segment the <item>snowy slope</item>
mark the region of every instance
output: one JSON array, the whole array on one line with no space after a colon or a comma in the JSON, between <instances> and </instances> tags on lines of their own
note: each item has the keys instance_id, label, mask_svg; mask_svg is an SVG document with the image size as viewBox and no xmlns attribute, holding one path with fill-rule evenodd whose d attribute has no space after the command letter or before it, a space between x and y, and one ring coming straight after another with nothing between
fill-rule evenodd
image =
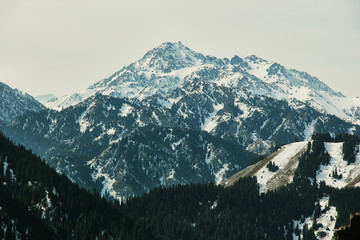
<instances>
[{"instance_id":1,"label":"snowy slope","mask_svg":"<svg viewBox=\"0 0 360 240\"><path fill-rule=\"evenodd\" d=\"M298 163L298 158L301 153L305 151L308 142L297 142L284 146L275 157L270 160L273 164L275 164L279 169L275 172L270 171L265 165L255 173L255 175L260 186L260 192L265 192L269 190L273 190L279 187L279 186L283 186L288 184L292 182L293 178L294 171L296 170Z\"/></svg>"},{"instance_id":2,"label":"snowy slope","mask_svg":"<svg viewBox=\"0 0 360 240\"><path fill-rule=\"evenodd\" d=\"M240 178L243 177L256 177L260 188L260 192L266 192L270 190L274 190L282 186L284 186L292 182L293 180L294 173L298 165L299 158L303 152L307 149L308 141L298 142L286 145L282 147L268 157L261 161L255 164L250 166L231 177L223 182L223 186L230 186ZM267 166L270 161L277 166L278 170L275 172L270 171Z\"/></svg>"},{"instance_id":3,"label":"snowy slope","mask_svg":"<svg viewBox=\"0 0 360 240\"><path fill-rule=\"evenodd\" d=\"M336 219L338 214L336 208L337 207L331 206L329 204L329 197L325 197L319 200L319 202L321 207L321 211L327 209L325 213L321 213L323 214L315 221L319 224L322 224L322 227L316 231L315 232L316 236L320 231L325 232L327 233L326 237L322 238L322 239L326 240L330 240L332 239L335 228Z\"/></svg>"},{"instance_id":4,"label":"snowy slope","mask_svg":"<svg viewBox=\"0 0 360 240\"><path fill-rule=\"evenodd\" d=\"M337 212L336 207L329 205L329 197L324 197L319 200L318 204L320 205L321 215L316 219L314 219L313 215L307 217L303 220L293 220L294 228L299 227L299 229L303 229L306 224L308 230L312 227L314 227L314 223L316 223L321 226L321 227L315 230L314 232L315 236L319 236L317 238L317 239L326 240L330 240L333 238L335 227L337 217L338 213ZM293 235L293 239L296 240L303 239L303 232L301 232L300 237L294 234ZM320 237L319 235L321 233L325 236Z\"/></svg>"},{"instance_id":5,"label":"snowy slope","mask_svg":"<svg viewBox=\"0 0 360 240\"><path fill-rule=\"evenodd\" d=\"M58 101L58 97L56 95L52 94L46 94L42 95L39 95L35 97L35 99L44 105L51 104L49 103L54 102Z\"/></svg>"},{"instance_id":6,"label":"snowy slope","mask_svg":"<svg viewBox=\"0 0 360 240\"><path fill-rule=\"evenodd\" d=\"M143 58L123 68L108 78L102 80L81 92L59 98L58 100L45 103L47 107L59 110L76 104L97 93L117 97L133 98L141 100L156 94L171 100L169 93L178 88L185 89L188 82L198 79L220 87L230 88L239 96L257 95L262 96L269 96L275 99L287 101L294 108L301 108L305 104L314 108L323 113L331 114L349 122L360 124L360 99L350 99L331 89L318 79L304 72L286 68L276 62L264 60L253 55L242 59L235 55L231 60L207 56L194 52L180 42L176 43L164 43L158 47L146 53ZM167 104L171 107L174 102L170 100Z\"/></svg>"},{"instance_id":7,"label":"snowy slope","mask_svg":"<svg viewBox=\"0 0 360 240\"><path fill-rule=\"evenodd\" d=\"M237 173L223 182L223 186L230 186L240 178L245 177L256 177L260 188L260 192L266 192L270 190L274 190L279 187L287 185L293 181L294 173L298 166L299 158L307 149L308 141L297 142L283 146L263 160L256 163ZM338 188L343 188L349 186L357 187L360 186L360 153L358 153L355 159L355 162L350 164L344 160L342 150L344 142L326 142L324 143L326 151L330 154L330 161L328 165L321 164L316 174L316 181L318 185L323 181L326 185ZM270 171L267 165L270 161L280 169L274 172ZM333 176L335 172L343 177L337 178Z\"/></svg>"},{"instance_id":8,"label":"snowy slope","mask_svg":"<svg viewBox=\"0 0 360 240\"><path fill-rule=\"evenodd\" d=\"M96 91L87 89L78 93L75 93L71 95L65 95L60 97L56 97L54 94L42 95L35 98L39 101L48 108L60 111L65 108L67 108L71 106L73 106L79 103L96 94Z\"/></svg>"},{"instance_id":9,"label":"snowy slope","mask_svg":"<svg viewBox=\"0 0 360 240\"><path fill-rule=\"evenodd\" d=\"M314 161L314 159L303 157L314 152L315 145L313 140L310 141L298 142L286 145L273 153L263 160L256 163L235 174L221 184L225 187L233 185L239 178L248 177L256 177L259 187L260 194L275 190L292 182L294 178L310 180L310 184L317 183L317 186L320 186L320 182L325 182L326 185L336 188L353 187L360 187L360 153L357 153L354 163L349 163L343 159L343 145L351 143L343 142L323 142L324 147L326 152L330 155L330 159L329 163L325 165L320 163L316 172L315 179L304 176L298 175L301 171L296 172L299 165L299 161ZM302 230L306 224L308 230L312 228L317 239L324 239L328 240L332 239L338 215L338 212L335 206L330 205L329 196L325 195L314 201L314 206L320 206L318 215L315 215L315 211L309 216L304 216L300 219L294 219L293 224L294 228L300 229L300 234L298 235L293 234L293 239L303 239L303 234ZM270 162L277 166L279 169L271 172L267 166ZM354 144L354 151L360 147L360 144ZM316 154L323 155L323 150L317 150ZM310 150L307 146L311 146ZM333 175L336 171L336 176Z\"/></svg>"},{"instance_id":10,"label":"snowy slope","mask_svg":"<svg viewBox=\"0 0 360 240\"><path fill-rule=\"evenodd\" d=\"M340 188L346 187L350 182L360 175L360 155L358 153L354 163L349 164L343 159L342 148L344 143L342 142L335 143L329 142L330 143L325 143L325 147L327 152L329 153L331 157L329 165L321 165L319 170L317 173L316 180L318 184L323 181L328 185L333 187ZM336 171L337 175L342 175L341 179L334 178L332 174ZM359 182L354 185L356 186L360 186Z\"/></svg>"},{"instance_id":11,"label":"snowy slope","mask_svg":"<svg viewBox=\"0 0 360 240\"><path fill-rule=\"evenodd\" d=\"M240 178L245 177L256 177L260 188L260 192L266 192L270 190L274 190L279 187L284 186L292 182L294 174L299 162L299 157L306 151L308 142L298 142L285 145L263 160L252 165L234 175L223 182L223 186L230 186ZM338 188L343 188L347 186L360 186L360 153L357 154L354 163L349 164L343 158L342 148L343 148L343 142L326 142L324 143L326 151L330 154L330 163L326 165L321 164L318 171L316 173L316 181L319 185L322 180L326 185ZM274 172L270 171L267 165L270 161L280 169ZM333 176L334 171L335 172L343 177L337 178Z\"/></svg>"}]
</instances>

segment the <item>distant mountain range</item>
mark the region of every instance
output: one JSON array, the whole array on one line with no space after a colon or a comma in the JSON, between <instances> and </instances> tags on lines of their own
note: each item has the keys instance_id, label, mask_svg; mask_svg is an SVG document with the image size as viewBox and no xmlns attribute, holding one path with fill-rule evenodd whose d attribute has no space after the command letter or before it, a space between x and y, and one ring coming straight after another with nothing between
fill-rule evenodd
<instances>
[{"instance_id":1,"label":"distant mountain range","mask_svg":"<svg viewBox=\"0 0 360 240\"><path fill-rule=\"evenodd\" d=\"M280 100L285 100L293 107L298 107L299 102L310 106L323 113L334 115L344 120L359 123L360 109L360 98L347 98L340 93L333 90L316 78L306 73L293 69L287 69L278 63L262 59L254 55L243 58L235 56L231 59L220 59L194 52L179 42L177 43L165 43L146 53L142 59L123 68L109 77L100 81L81 92L58 98L52 95L41 96L37 98L47 107L59 110L77 104L85 99L98 93L109 96L142 100L153 95L170 96L176 88L183 89L187 83L195 79L220 87L231 88L238 96L251 95L265 96ZM168 98L167 104L171 104L177 99Z\"/></svg>"},{"instance_id":2,"label":"distant mountain range","mask_svg":"<svg viewBox=\"0 0 360 240\"><path fill-rule=\"evenodd\" d=\"M24 114L28 111L38 111L43 110L47 107L44 106L34 98L24 92L12 88L5 84L0 82L0 122L8 123L12 121L17 117Z\"/></svg>"},{"instance_id":3,"label":"distant mountain range","mask_svg":"<svg viewBox=\"0 0 360 240\"><path fill-rule=\"evenodd\" d=\"M6 120L0 127L5 134L15 141L24 145L41 156L58 171L64 173L72 180L90 189L96 188L102 195L122 199L141 194L161 185L183 184L212 181L219 184L232 175L248 166L253 158L271 153L276 145L287 144L297 140L308 140L315 132L327 132L334 136L339 133L360 134L360 99L348 98L330 88L316 78L304 72L286 68L277 63L268 61L252 55L244 58L235 56L231 59L222 59L197 53L179 43L165 43L145 54L143 58L118 71L108 78L102 80L83 91L69 96L58 97L51 95L36 98L49 109L41 110L41 106L33 112L24 115L19 111L16 118Z\"/></svg>"}]
</instances>

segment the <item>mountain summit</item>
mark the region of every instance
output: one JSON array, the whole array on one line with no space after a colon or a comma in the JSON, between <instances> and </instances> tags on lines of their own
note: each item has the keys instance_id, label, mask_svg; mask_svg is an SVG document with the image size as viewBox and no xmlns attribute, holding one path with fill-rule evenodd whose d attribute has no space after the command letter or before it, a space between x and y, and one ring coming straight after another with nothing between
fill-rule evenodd
<instances>
[{"instance_id":1,"label":"mountain summit","mask_svg":"<svg viewBox=\"0 0 360 240\"><path fill-rule=\"evenodd\" d=\"M176 87L178 87L184 82L184 78L188 73L192 71L194 67L199 66L211 61L209 58L202 55L191 50L179 42L180 43L165 43L147 52L142 59L125 67L108 78L97 83L90 87L89 90L95 90L104 94L105 95L117 96L142 99L151 95L158 93L164 94L169 93Z\"/></svg>"},{"instance_id":2,"label":"mountain summit","mask_svg":"<svg viewBox=\"0 0 360 240\"><path fill-rule=\"evenodd\" d=\"M47 107L59 110L76 104L98 93L115 97L134 98L140 100L156 94L168 98L174 89L181 87L196 79L220 86L231 88L239 94L265 96L289 102L293 107L297 108L302 105L308 105L323 113L332 114L348 122L359 124L360 108L360 99L351 99L333 90L318 79L306 73L293 69L288 69L278 63L262 59L254 55L243 58L235 55L231 60L226 58L222 59L211 56L206 56L191 50L180 42L174 43L166 42L148 52L139 60L123 68L109 77L98 82L81 92L59 98L55 101L43 102Z\"/></svg>"}]
</instances>

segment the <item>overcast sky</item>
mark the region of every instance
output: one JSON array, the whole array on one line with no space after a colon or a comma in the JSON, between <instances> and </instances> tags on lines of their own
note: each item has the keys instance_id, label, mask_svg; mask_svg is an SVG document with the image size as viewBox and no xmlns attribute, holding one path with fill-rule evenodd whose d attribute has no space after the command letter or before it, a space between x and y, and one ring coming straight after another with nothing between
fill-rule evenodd
<instances>
[{"instance_id":1,"label":"overcast sky","mask_svg":"<svg viewBox=\"0 0 360 240\"><path fill-rule=\"evenodd\" d=\"M304 0L300 1L278 0L221 0L140 0L124 1L112 0L0 0L0 81L36 96L40 94L53 93L59 96L82 90L129 64L139 59L149 50L167 41L180 41L194 51L222 58L236 55L243 57L253 54L265 59L279 62L286 67L305 71L317 77L335 90L339 91L350 97L360 96L360 0Z\"/></svg>"}]
</instances>

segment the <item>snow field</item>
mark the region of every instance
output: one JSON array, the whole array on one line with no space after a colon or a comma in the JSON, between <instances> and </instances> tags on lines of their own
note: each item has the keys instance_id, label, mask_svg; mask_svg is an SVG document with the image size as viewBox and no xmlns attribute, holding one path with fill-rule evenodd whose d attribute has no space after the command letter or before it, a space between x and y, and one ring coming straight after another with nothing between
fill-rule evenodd
<instances>
[{"instance_id":1,"label":"snow field","mask_svg":"<svg viewBox=\"0 0 360 240\"><path fill-rule=\"evenodd\" d=\"M343 142L336 143L331 142L325 143L325 147L326 151L330 154L331 159L329 165L321 165L319 170L317 172L316 181L319 185L321 181L324 181L327 185L339 188L343 188L354 178L359 175L360 171L360 154L358 154L355 160L355 163L349 164L343 159L342 150L343 146ZM333 177L333 173L336 169L338 175L342 175L342 179L337 179Z\"/></svg>"},{"instance_id":2,"label":"snow field","mask_svg":"<svg viewBox=\"0 0 360 240\"><path fill-rule=\"evenodd\" d=\"M281 150L271 161L273 163L280 168L279 169L279 170L275 172L271 172L266 166L267 164L258 171L255 175L257 177L257 181L260 186L260 192L262 193L267 191L267 184L280 170L284 170L291 158L292 158L307 145L308 141L305 141L301 142L297 142L283 146ZM288 179L288 183L291 183L293 179L292 178Z\"/></svg>"}]
</instances>

